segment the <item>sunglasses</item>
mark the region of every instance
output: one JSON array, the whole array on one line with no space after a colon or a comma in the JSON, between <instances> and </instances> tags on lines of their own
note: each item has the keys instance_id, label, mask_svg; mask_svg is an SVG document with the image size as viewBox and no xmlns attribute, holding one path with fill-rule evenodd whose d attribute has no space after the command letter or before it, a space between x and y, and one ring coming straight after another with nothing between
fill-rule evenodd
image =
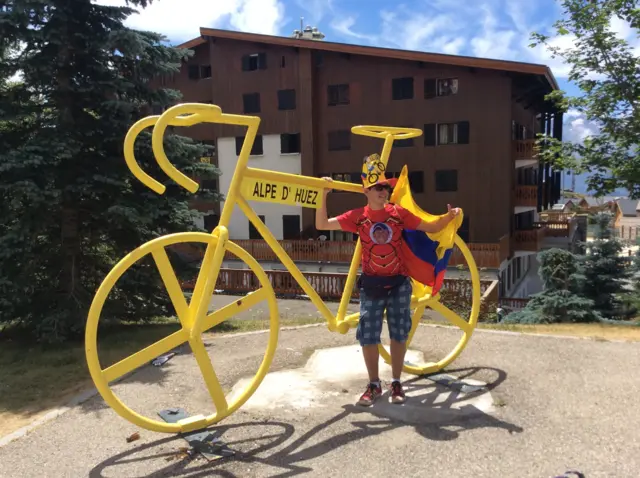
<instances>
[{"instance_id":1,"label":"sunglasses","mask_svg":"<svg viewBox=\"0 0 640 478\"><path fill-rule=\"evenodd\" d=\"M378 184L373 186L370 188L376 191L382 191L384 190L391 191L391 188L387 185L382 185Z\"/></svg>"}]
</instances>

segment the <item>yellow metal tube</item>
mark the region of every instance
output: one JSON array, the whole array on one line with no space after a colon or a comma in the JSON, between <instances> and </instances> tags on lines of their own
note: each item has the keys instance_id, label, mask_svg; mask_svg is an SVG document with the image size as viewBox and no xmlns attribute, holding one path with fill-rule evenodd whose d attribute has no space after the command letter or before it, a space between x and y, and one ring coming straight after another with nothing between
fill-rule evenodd
<instances>
[{"instance_id":1,"label":"yellow metal tube","mask_svg":"<svg viewBox=\"0 0 640 478\"><path fill-rule=\"evenodd\" d=\"M324 318L330 323L335 323L335 318L325 303L309 283L297 266L263 222L260 219L242 196L238 195L237 204L269 246L274 252L278 258L309 297L311 301L318 309Z\"/></svg>"},{"instance_id":2,"label":"yellow metal tube","mask_svg":"<svg viewBox=\"0 0 640 478\"><path fill-rule=\"evenodd\" d=\"M228 229L223 226L217 226L218 236L213 254L206 268L201 268L197 283L203 282L199 296L198 294L197 302L192 301L190 308L190 323L192 324L190 332L191 339L198 338L201 336L210 301L213 293L225 252L225 247L228 240ZM207 252L210 252L212 244L208 245Z\"/></svg>"},{"instance_id":3,"label":"yellow metal tube","mask_svg":"<svg viewBox=\"0 0 640 478\"><path fill-rule=\"evenodd\" d=\"M346 282L339 306L336 322L340 325L344 320L349 302L350 302L351 295L354 288L359 266L361 261L361 254L362 246L360 238L358 238L351 263ZM338 328L342 333L346 333L349 328L343 326Z\"/></svg>"},{"instance_id":4,"label":"yellow metal tube","mask_svg":"<svg viewBox=\"0 0 640 478\"><path fill-rule=\"evenodd\" d=\"M363 193L363 188L362 184L353 183L338 181L327 182L321 178L317 178L267 170L252 168L248 167L244 173L244 177L276 181L315 188L329 188L348 192L359 193Z\"/></svg>"}]
</instances>

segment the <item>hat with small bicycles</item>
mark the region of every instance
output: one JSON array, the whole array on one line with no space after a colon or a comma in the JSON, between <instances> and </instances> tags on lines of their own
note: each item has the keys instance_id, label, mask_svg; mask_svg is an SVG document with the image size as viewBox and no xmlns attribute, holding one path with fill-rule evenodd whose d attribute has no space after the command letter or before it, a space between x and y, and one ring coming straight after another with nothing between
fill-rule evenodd
<instances>
[{"instance_id":1,"label":"hat with small bicycles","mask_svg":"<svg viewBox=\"0 0 640 478\"><path fill-rule=\"evenodd\" d=\"M385 172L386 170L386 164L380 158L379 154L375 153L364 158L361 176L364 187L368 189L376 185L385 185L391 188L395 187L398 178L386 178Z\"/></svg>"}]
</instances>

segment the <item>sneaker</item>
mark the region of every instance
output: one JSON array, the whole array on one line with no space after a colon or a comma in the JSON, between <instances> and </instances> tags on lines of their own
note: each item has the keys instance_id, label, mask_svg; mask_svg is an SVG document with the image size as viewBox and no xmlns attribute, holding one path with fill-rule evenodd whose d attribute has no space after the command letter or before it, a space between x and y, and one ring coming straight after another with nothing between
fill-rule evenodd
<instances>
[{"instance_id":1,"label":"sneaker","mask_svg":"<svg viewBox=\"0 0 640 478\"><path fill-rule=\"evenodd\" d=\"M380 385L376 385L371 383L369 383L365 392L363 393L358 402L358 405L365 406L371 406L378 397L382 395L382 389Z\"/></svg>"},{"instance_id":2,"label":"sneaker","mask_svg":"<svg viewBox=\"0 0 640 478\"><path fill-rule=\"evenodd\" d=\"M402 384L398 381L393 381L390 387L391 393L391 399L392 403L400 404L405 402L405 394L403 390Z\"/></svg>"}]
</instances>

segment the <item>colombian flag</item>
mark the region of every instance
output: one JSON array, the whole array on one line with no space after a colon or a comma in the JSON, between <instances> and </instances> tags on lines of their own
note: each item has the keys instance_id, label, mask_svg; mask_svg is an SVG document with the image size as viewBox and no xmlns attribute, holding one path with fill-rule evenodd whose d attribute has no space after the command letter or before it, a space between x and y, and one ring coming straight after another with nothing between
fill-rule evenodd
<instances>
[{"instance_id":1,"label":"colombian flag","mask_svg":"<svg viewBox=\"0 0 640 478\"><path fill-rule=\"evenodd\" d=\"M463 219L462 212L442 230L433 234L415 230L404 230L401 250L409 275L414 281L419 283L431 290L432 295L437 294L442 285L449 260L453 250L455 237ZM412 197L409 185L407 165L405 165L391 196L390 203L396 204L407 210L426 222L434 222L444 215L436 216L427 213L417 206Z\"/></svg>"}]
</instances>

